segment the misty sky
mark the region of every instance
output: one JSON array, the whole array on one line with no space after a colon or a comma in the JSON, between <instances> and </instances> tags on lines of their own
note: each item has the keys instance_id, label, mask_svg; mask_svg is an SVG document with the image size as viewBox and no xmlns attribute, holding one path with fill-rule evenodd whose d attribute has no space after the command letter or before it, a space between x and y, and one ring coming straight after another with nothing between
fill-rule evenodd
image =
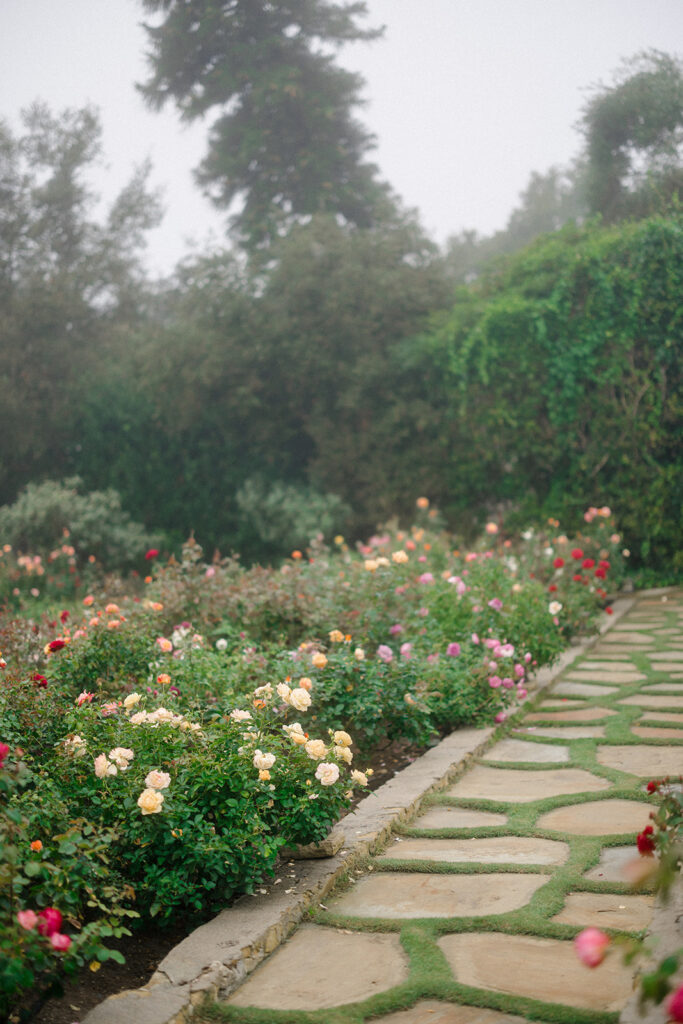
<instances>
[{"instance_id":1,"label":"misty sky","mask_svg":"<svg viewBox=\"0 0 683 1024\"><path fill-rule=\"evenodd\" d=\"M418 208L423 225L439 242L467 227L487 233L503 227L531 171L569 163L582 144L575 128L589 85L608 81L621 59L649 47L680 54L683 49L683 0L368 0L368 25L387 25L384 39L342 49L338 63L364 75L367 104L359 116L379 139L374 157L383 175L408 206ZM166 213L163 225L150 236L149 265L154 273L167 273L188 250L189 239L200 248L210 235L217 244L223 240L223 215L203 199L190 174L203 155L208 122L181 125L173 107L156 114L146 109L133 84L146 78L141 6L134 0L0 0L0 116L17 130L20 110L36 99L46 100L55 111L91 103L101 109L104 158L94 183L105 198L112 198L141 160L152 158L154 185L162 188Z\"/></svg>"}]
</instances>

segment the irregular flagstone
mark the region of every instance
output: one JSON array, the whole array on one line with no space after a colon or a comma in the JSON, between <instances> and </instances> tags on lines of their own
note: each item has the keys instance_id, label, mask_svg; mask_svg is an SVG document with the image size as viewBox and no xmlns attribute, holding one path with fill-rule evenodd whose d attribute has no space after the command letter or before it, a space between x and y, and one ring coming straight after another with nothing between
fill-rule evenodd
<instances>
[{"instance_id":1,"label":"irregular flagstone","mask_svg":"<svg viewBox=\"0 0 683 1024\"><path fill-rule=\"evenodd\" d=\"M613 746L598 746L597 755L597 760L600 764L642 777L650 777L654 775L667 775L676 774L683 770L683 752L677 747L634 745Z\"/></svg>"},{"instance_id":2,"label":"irregular flagstone","mask_svg":"<svg viewBox=\"0 0 683 1024\"><path fill-rule=\"evenodd\" d=\"M453 828L473 828L502 825L506 824L508 815L465 808L441 806L436 806L430 808L411 823L412 827L428 829Z\"/></svg>"},{"instance_id":3,"label":"irregular flagstone","mask_svg":"<svg viewBox=\"0 0 683 1024\"><path fill-rule=\"evenodd\" d=\"M579 681L569 681L563 681L556 685L553 692L557 695L562 696L566 695L571 696L593 697L597 696L602 697L619 691L617 687Z\"/></svg>"},{"instance_id":4,"label":"irregular flagstone","mask_svg":"<svg viewBox=\"0 0 683 1024\"><path fill-rule=\"evenodd\" d=\"M624 630L617 632L615 627L615 630L604 635L601 639L601 643L613 644L622 643L630 647L634 644L640 644L647 645L655 643L652 637L649 633L641 631Z\"/></svg>"},{"instance_id":5,"label":"irregular flagstone","mask_svg":"<svg viewBox=\"0 0 683 1024\"><path fill-rule=\"evenodd\" d=\"M240 988L226 1000L228 1005L247 1006L275 1009L322 1009L366 999L405 981L408 975L408 960L397 935L381 934L346 933L313 925L304 925L264 963L260 965Z\"/></svg>"},{"instance_id":6,"label":"irregular flagstone","mask_svg":"<svg viewBox=\"0 0 683 1024\"><path fill-rule=\"evenodd\" d=\"M663 672L670 673L679 672L683 667L683 663L679 662L658 662L651 667L657 672Z\"/></svg>"},{"instance_id":7,"label":"irregular flagstone","mask_svg":"<svg viewBox=\"0 0 683 1024\"><path fill-rule=\"evenodd\" d=\"M648 655L651 661L670 661L683 662L683 651L668 650L670 651L659 651L653 652Z\"/></svg>"},{"instance_id":8,"label":"irregular flagstone","mask_svg":"<svg viewBox=\"0 0 683 1024\"><path fill-rule=\"evenodd\" d=\"M654 897L642 895L616 895L578 892L567 894L564 909L551 919L557 922L585 927L592 926L600 928L606 927L630 931L645 929L652 919L654 908Z\"/></svg>"},{"instance_id":9,"label":"irregular flagstone","mask_svg":"<svg viewBox=\"0 0 683 1024\"><path fill-rule=\"evenodd\" d=\"M641 721L659 721L671 723L683 723L683 713L671 712L667 713L652 711L653 712L647 711L641 717Z\"/></svg>"},{"instance_id":10,"label":"irregular flagstone","mask_svg":"<svg viewBox=\"0 0 683 1024\"><path fill-rule=\"evenodd\" d=\"M683 741L683 729L678 728L652 727L640 726L636 725L631 727L631 731L635 736L646 739L650 738L671 739ZM679 757L683 766L683 752L679 751Z\"/></svg>"},{"instance_id":11,"label":"irregular flagstone","mask_svg":"<svg viewBox=\"0 0 683 1024\"><path fill-rule=\"evenodd\" d=\"M629 867L642 861L635 843L627 846L609 847L602 850L599 863L585 873L584 877L589 880L625 883L634 881Z\"/></svg>"},{"instance_id":12,"label":"irregular flagstone","mask_svg":"<svg viewBox=\"0 0 683 1024\"><path fill-rule=\"evenodd\" d=\"M676 695L666 696L643 693L622 699L618 702L624 705L657 708L683 708L683 696Z\"/></svg>"},{"instance_id":13,"label":"irregular flagstone","mask_svg":"<svg viewBox=\"0 0 683 1024\"><path fill-rule=\"evenodd\" d=\"M651 805L634 801L618 799L601 801L593 801L556 808L542 815L536 823L539 828L576 834L592 836L640 832L650 821L650 813L653 809Z\"/></svg>"},{"instance_id":14,"label":"irregular flagstone","mask_svg":"<svg viewBox=\"0 0 683 1024\"><path fill-rule=\"evenodd\" d=\"M370 874L360 879L353 888L334 900L330 906L335 912L364 918L372 917L390 919L477 916L510 912L526 905L537 890L549 880L546 875L501 873L479 874L440 874L391 872Z\"/></svg>"},{"instance_id":15,"label":"irregular flagstone","mask_svg":"<svg viewBox=\"0 0 683 1024\"><path fill-rule=\"evenodd\" d=\"M633 662L629 659L620 659L616 654L606 660L594 660L588 659L580 662L570 671L583 670L598 670L605 669L611 671L626 671L630 672L635 670Z\"/></svg>"},{"instance_id":16,"label":"irregular flagstone","mask_svg":"<svg viewBox=\"0 0 683 1024\"><path fill-rule=\"evenodd\" d=\"M510 802L528 802L553 796L606 790L612 786L610 782L581 769L529 770L495 768L477 764L446 792L453 797L469 797Z\"/></svg>"},{"instance_id":17,"label":"irregular flagstone","mask_svg":"<svg viewBox=\"0 0 683 1024\"><path fill-rule=\"evenodd\" d=\"M441 1002L434 1000L427 1000L419 1002L409 1009L376 1019L376 1024L524 1024L524 1020L519 1017L487 1009Z\"/></svg>"},{"instance_id":18,"label":"irregular flagstone","mask_svg":"<svg viewBox=\"0 0 683 1024\"><path fill-rule=\"evenodd\" d=\"M518 731L535 735L552 738L561 738L570 740L580 738L604 738L605 731L603 726L564 726L560 725L555 727L529 726Z\"/></svg>"},{"instance_id":19,"label":"irregular flagstone","mask_svg":"<svg viewBox=\"0 0 683 1024\"><path fill-rule=\"evenodd\" d=\"M459 982L480 988L593 1010L616 1011L625 1005L632 991L632 971L623 965L620 953L610 950L599 971L590 971L577 959L572 942L495 933L459 934L443 936L438 942Z\"/></svg>"},{"instance_id":20,"label":"irregular flagstone","mask_svg":"<svg viewBox=\"0 0 683 1024\"><path fill-rule=\"evenodd\" d=\"M504 739L499 742L484 755L486 760L537 763L561 763L569 760L569 752L567 748L557 745L541 744L515 739Z\"/></svg>"},{"instance_id":21,"label":"irregular flagstone","mask_svg":"<svg viewBox=\"0 0 683 1024\"><path fill-rule=\"evenodd\" d=\"M470 839L425 839L407 838L390 845L379 859L426 860L448 863L461 863L465 862L555 865L564 864L569 854L568 844L554 840L544 840L528 837L508 836Z\"/></svg>"},{"instance_id":22,"label":"irregular flagstone","mask_svg":"<svg viewBox=\"0 0 683 1024\"><path fill-rule=\"evenodd\" d=\"M611 683L619 685L638 682L646 679L647 677L631 668L630 670L621 669L617 670L612 670L604 668L583 670L583 665L580 670L579 668L573 670L563 678L577 682L584 681L589 681ZM603 692L610 692L607 688L603 687Z\"/></svg>"},{"instance_id":23,"label":"irregular flagstone","mask_svg":"<svg viewBox=\"0 0 683 1024\"><path fill-rule=\"evenodd\" d=\"M538 711L527 715L525 720L530 722L539 721L553 721L557 722L564 721L568 722L573 721L597 721L618 713L614 710L596 706L576 710L550 711Z\"/></svg>"},{"instance_id":24,"label":"irregular flagstone","mask_svg":"<svg viewBox=\"0 0 683 1024\"><path fill-rule=\"evenodd\" d=\"M642 692L662 692L671 691L673 695L683 692L683 685L673 681L671 681L653 684L648 684L642 688Z\"/></svg>"}]
</instances>

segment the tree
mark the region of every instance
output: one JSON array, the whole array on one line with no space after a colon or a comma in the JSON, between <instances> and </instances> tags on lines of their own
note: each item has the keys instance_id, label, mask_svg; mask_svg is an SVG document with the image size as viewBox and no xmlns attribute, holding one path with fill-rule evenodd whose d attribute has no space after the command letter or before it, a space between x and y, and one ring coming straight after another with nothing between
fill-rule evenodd
<instances>
[{"instance_id":1,"label":"tree","mask_svg":"<svg viewBox=\"0 0 683 1024\"><path fill-rule=\"evenodd\" d=\"M389 202L387 188L376 180L376 167L364 159L375 140L352 115L360 102L361 77L339 68L324 47L338 47L350 41L375 39L381 31L360 29L356 21L366 15L366 3L318 0L141 0L146 12L164 14L160 24L145 26L151 43L151 78L139 88L150 105L158 110L171 99L186 121L203 117L210 111L219 111L210 131L208 152L196 175L217 206L234 211L230 222L239 239L251 248L269 243L293 217L329 211L358 226L369 226Z\"/></svg>"},{"instance_id":2,"label":"tree","mask_svg":"<svg viewBox=\"0 0 683 1024\"><path fill-rule=\"evenodd\" d=\"M584 109L581 123L586 142L588 201L591 213L601 213L605 220L612 221L628 216L643 216L657 209L661 203L683 187L683 168L681 164L683 137L683 63L677 58L652 49L624 62L611 86L598 86Z\"/></svg>"}]
</instances>

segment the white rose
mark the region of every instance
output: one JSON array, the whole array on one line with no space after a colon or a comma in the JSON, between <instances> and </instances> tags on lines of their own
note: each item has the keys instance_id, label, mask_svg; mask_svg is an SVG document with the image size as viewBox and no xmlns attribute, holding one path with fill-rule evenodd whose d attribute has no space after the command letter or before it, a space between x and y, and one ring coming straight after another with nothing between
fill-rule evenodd
<instances>
[{"instance_id":1,"label":"white rose","mask_svg":"<svg viewBox=\"0 0 683 1024\"><path fill-rule=\"evenodd\" d=\"M264 685L257 687L254 691L254 696L261 699L268 700L272 698L273 694L273 689L272 684L268 683Z\"/></svg>"},{"instance_id":2,"label":"white rose","mask_svg":"<svg viewBox=\"0 0 683 1024\"><path fill-rule=\"evenodd\" d=\"M221 638L216 641L215 646L217 650L222 652L226 650L228 646L228 642L226 638Z\"/></svg>"},{"instance_id":3,"label":"white rose","mask_svg":"<svg viewBox=\"0 0 683 1024\"><path fill-rule=\"evenodd\" d=\"M153 770L148 773L145 779L145 786L154 790L166 789L170 784L171 779L169 774L161 771Z\"/></svg>"},{"instance_id":4,"label":"white rose","mask_svg":"<svg viewBox=\"0 0 683 1024\"><path fill-rule=\"evenodd\" d=\"M365 653L362 647L357 647L354 651L354 656L355 660L360 661L365 660Z\"/></svg>"},{"instance_id":5,"label":"white rose","mask_svg":"<svg viewBox=\"0 0 683 1024\"><path fill-rule=\"evenodd\" d=\"M140 795L136 803L141 809L143 815L147 815L161 812L164 796L152 788L146 788Z\"/></svg>"},{"instance_id":6,"label":"white rose","mask_svg":"<svg viewBox=\"0 0 683 1024\"><path fill-rule=\"evenodd\" d=\"M275 755L271 753L264 753L258 749L254 752L253 761L254 767L262 771L267 771L272 767L276 759Z\"/></svg>"},{"instance_id":7,"label":"white rose","mask_svg":"<svg viewBox=\"0 0 683 1024\"><path fill-rule=\"evenodd\" d=\"M311 759L321 760L328 754L328 749L322 740L311 740L306 743L304 748Z\"/></svg>"},{"instance_id":8,"label":"white rose","mask_svg":"<svg viewBox=\"0 0 683 1024\"><path fill-rule=\"evenodd\" d=\"M563 606L560 602L554 601L549 604L548 609L549 613L554 616L558 615L561 610L562 610Z\"/></svg>"},{"instance_id":9,"label":"white rose","mask_svg":"<svg viewBox=\"0 0 683 1024\"><path fill-rule=\"evenodd\" d=\"M339 778L340 773L339 768L336 764L331 763L321 762L316 769L315 776L323 786L329 786L334 784Z\"/></svg>"},{"instance_id":10,"label":"white rose","mask_svg":"<svg viewBox=\"0 0 683 1024\"><path fill-rule=\"evenodd\" d=\"M289 704L299 711L306 711L310 706L312 701L310 695L306 689L302 688L297 688L292 690L289 696Z\"/></svg>"}]
</instances>

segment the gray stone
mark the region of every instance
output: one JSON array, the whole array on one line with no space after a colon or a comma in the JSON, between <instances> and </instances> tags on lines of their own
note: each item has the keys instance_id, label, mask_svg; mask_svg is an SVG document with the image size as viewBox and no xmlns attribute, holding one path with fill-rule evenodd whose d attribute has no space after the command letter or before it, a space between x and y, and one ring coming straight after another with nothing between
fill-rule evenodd
<instances>
[{"instance_id":1,"label":"gray stone","mask_svg":"<svg viewBox=\"0 0 683 1024\"><path fill-rule=\"evenodd\" d=\"M647 693L666 693L668 692L674 695L683 693L683 683L681 684L671 681L652 684L648 684L642 688L642 692Z\"/></svg>"},{"instance_id":2,"label":"gray stone","mask_svg":"<svg viewBox=\"0 0 683 1024\"><path fill-rule=\"evenodd\" d=\"M548 881L547 876L535 874L491 873L481 874L443 874L390 872L373 874L362 877L354 887L333 901L330 907L335 912L355 917L389 919L481 916L508 912L526 905L537 890Z\"/></svg>"},{"instance_id":3,"label":"gray stone","mask_svg":"<svg viewBox=\"0 0 683 1024\"><path fill-rule=\"evenodd\" d=\"M679 723L683 724L683 713L669 712L667 713L651 711L647 711L641 717L641 721L649 721L673 723Z\"/></svg>"},{"instance_id":4,"label":"gray stone","mask_svg":"<svg viewBox=\"0 0 683 1024\"><path fill-rule=\"evenodd\" d=\"M581 769L559 768L552 770L505 769L476 765L447 792L454 797L466 797L513 802L528 802L553 796L606 790L612 786L610 782Z\"/></svg>"},{"instance_id":5,"label":"gray stone","mask_svg":"<svg viewBox=\"0 0 683 1024\"><path fill-rule=\"evenodd\" d=\"M597 836L633 832L635 837L650 821L651 806L640 802L618 799L607 799L602 801L593 801L556 808L542 815L536 823L539 828L582 835Z\"/></svg>"},{"instance_id":6,"label":"gray stone","mask_svg":"<svg viewBox=\"0 0 683 1024\"><path fill-rule=\"evenodd\" d=\"M255 970L248 980L227 1000L228 1005L290 1010L315 1010L337 1006L366 999L405 981L408 975L408 961L398 935L349 933L306 924L271 957Z\"/></svg>"},{"instance_id":7,"label":"gray stone","mask_svg":"<svg viewBox=\"0 0 683 1024\"><path fill-rule=\"evenodd\" d=\"M554 689L554 694L560 696L601 697L617 692L617 688L613 686L603 685L578 681L574 679L569 679L556 685Z\"/></svg>"},{"instance_id":8,"label":"gray stone","mask_svg":"<svg viewBox=\"0 0 683 1024\"><path fill-rule=\"evenodd\" d=\"M502 762L555 763L561 763L569 760L569 753L567 748L556 745L535 743L516 739L505 739L500 741L486 753L485 759Z\"/></svg>"},{"instance_id":9,"label":"gray stone","mask_svg":"<svg viewBox=\"0 0 683 1024\"><path fill-rule=\"evenodd\" d=\"M446 935L437 941L459 982L479 988L538 999L546 1002L599 1011L617 1011L627 1002L632 990L633 969L624 968L620 951L610 950L599 971L590 971L577 959L572 942L496 933Z\"/></svg>"},{"instance_id":10,"label":"gray stone","mask_svg":"<svg viewBox=\"0 0 683 1024\"><path fill-rule=\"evenodd\" d=\"M570 848L564 843L552 840L513 836L501 837L462 839L429 839L405 838L390 844L379 860L390 859L409 860L429 860L445 863L479 862L477 863L558 865L566 862Z\"/></svg>"},{"instance_id":11,"label":"gray stone","mask_svg":"<svg viewBox=\"0 0 683 1024\"><path fill-rule=\"evenodd\" d=\"M137 1024L176 1024L190 1000L189 986L176 986L161 981L136 990L130 990L111 996L95 1007L84 1018L83 1024L122 1024L133 1021Z\"/></svg>"},{"instance_id":12,"label":"gray stone","mask_svg":"<svg viewBox=\"0 0 683 1024\"><path fill-rule=\"evenodd\" d=\"M628 846L608 847L603 849L598 864L585 873L585 877L590 880L623 883L631 883L633 866L641 863L643 858L638 854L634 835L634 842ZM642 828L649 822L643 819Z\"/></svg>"},{"instance_id":13,"label":"gray stone","mask_svg":"<svg viewBox=\"0 0 683 1024\"><path fill-rule=\"evenodd\" d=\"M603 726L564 726L560 725L555 727L531 726L518 730L520 732L551 738L559 738L569 740L583 738L604 738L605 731Z\"/></svg>"},{"instance_id":14,"label":"gray stone","mask_svg":"<svg viewBox=\"0 0 683 1024\"><path fill-rule=\"evenodd\" d=\"M602 639L602 644L625 644L630 648L633 644L642 645L648 645L654 643L652 636L648 633L640 631L625 630L617 632L615 628L615 631L605 634Z\"/></svg>"},{"instance_id":15,"label":"gray stone","mask_svg":"<svg viewBox=\"0 0 683 1024\"><path fill-rule=\"evenodd\" d=\"M649 655L650 660L658 662L663 661L669 661L678 663L683 661L683 651L670 650L668 651L659 651L651 653Z\"/></svg>"}]
</instances>

